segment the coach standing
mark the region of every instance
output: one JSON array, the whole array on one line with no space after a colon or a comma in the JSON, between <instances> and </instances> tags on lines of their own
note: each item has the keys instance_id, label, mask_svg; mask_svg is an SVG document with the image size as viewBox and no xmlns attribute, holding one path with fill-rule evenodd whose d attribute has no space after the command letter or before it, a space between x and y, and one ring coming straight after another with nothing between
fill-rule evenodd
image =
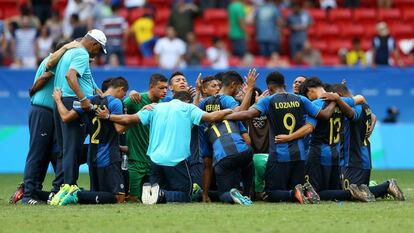
<instances>
[{"instance_id":1,"label":"coach standing","mask_svg":"<svg viewBox=\"0 0 414 233\"><path fill-rule=\"evenodd\" d=\"M87 97L93 95L97 87L91 73L89 62L90 58L94 58L95 56L99 55L100 51L106 53L105 45L107 40L105 35L101 30L93 29L86 34L80 41L82 47L67 51L62 57L57 65L55 77L55 88L61 88L62 92L62 100L65 106L69 110L73 108L73 101L81 101L81 108L88 111L91 103ZM69 185L62 185L61 189L56 196L58 196L66 193L64 188L77 183L79 172L78 156L81 152L82 145L85 138L85 131L81 120L76 120L69 123L63 123L56 109L55 108L54 117L56 125L58 143L63 154L62 162L62 166L64 178L64 183ZM52 198L52 204L54 200L60 200L57 198Z\"/></svg>"}]
</instances>

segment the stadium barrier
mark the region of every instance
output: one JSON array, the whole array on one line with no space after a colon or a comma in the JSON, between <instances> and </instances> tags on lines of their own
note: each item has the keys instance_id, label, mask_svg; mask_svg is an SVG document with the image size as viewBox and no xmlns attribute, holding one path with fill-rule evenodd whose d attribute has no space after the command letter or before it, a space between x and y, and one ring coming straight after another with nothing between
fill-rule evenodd
<instances>
[{"instance_id":1,"label":"stadium barrier","mask_svg":"<svg viewBox=\"0 0 414 233\"><path fill-rule=\"evenodd\" d=\"M324 82L337 83L345 79L351 90L356 94L361 94L365 96L378 119L382 120L385 116L386 109L390 106L397 106L400 110L400 124L387 124L379 125L372 138L373 164L376 169L414 169L414 158L410 153L408 146L413 144L412 133L414 129L414 68L381 68L374 69L365 68L301 68L277 69L285 75L289 91L294 78L299 75L320 77ZM23 172L25 160L28 151L29 135L27 124L30 105L28 90L32 86L35 70L16 70L5 68L0 68L0 106L3 111L0 115L0 173L9 172ZM171 71L155 69L147 69L120 68L116 69L93 69L93 74L98 86L106 77L123 76L129 80L131 90L145 91L148 87L148 81L151 74L157 72L163 73L168 77ZM190 84L194 85L198 74L207 75L213 75L219 71L203 68L192 68L183 70ZM260 76L258 82L258 87L265 89L265 75L275 69L258 69ZM242 75L247 75L248 69L237 69Z\"/></svg>"}]
</instances>

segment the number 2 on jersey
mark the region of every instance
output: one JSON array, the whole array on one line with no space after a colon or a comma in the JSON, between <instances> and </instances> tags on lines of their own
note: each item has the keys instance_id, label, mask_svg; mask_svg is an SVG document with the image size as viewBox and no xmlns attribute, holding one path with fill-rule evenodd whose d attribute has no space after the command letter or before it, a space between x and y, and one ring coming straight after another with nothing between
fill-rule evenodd
<instances>
[{"instance_id":1,"label":"number 2 on jersey","mask_svg":"<svg viewBox=\"0 0 414 233\"><path fill-rule=\"evenodd\" d=\"M99 135L101 127L100 119L98 117L94 117L92 120L92 122L95 126L95 123L97 123L95 132L92 134L91 139L92 140L90 140L92 144L99 144L99 139L96 138L99 136Z\"/></svg>"},{"instance_id":2,"label":"number 2 on jersey","mask_svg":"<svg viewBox=\"0 0 414 233\"><path fill-rule=\"evenodd\" d=\"M289 134L292 134L294 131L296 123L296 120L293 114L289 113L286 113L283 119L283 123L285 128L289 131ZM290 118L290 123L288 122L289 120Z\"/></svg>"}]
</instances>

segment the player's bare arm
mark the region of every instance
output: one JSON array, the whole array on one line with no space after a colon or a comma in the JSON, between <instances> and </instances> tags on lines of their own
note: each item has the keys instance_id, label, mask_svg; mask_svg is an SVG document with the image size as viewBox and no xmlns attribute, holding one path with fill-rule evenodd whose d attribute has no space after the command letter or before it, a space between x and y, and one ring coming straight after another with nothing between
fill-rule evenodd
<instances>
[{"instance_id":1,"label":"player's bare arm","mask_svg":"<svg viewBox=\"0 0 414 233\"><path fill-rule=\"evenodd\" d=\"M110 113L106 106L104 106L103 109L99 108L96 109L96 115L99 117L97 118L109 120L116 123L123 125L127 125L140 123L140 119L139 119L138 115L134 114L130 115L131 114L126 114L120 115L110 114Z\"/></svg>"},{"instance_id":2,"label":"player's bare arm","mask_svg":"<svg viewBox=\"0 0 414 233\"><path fill-rule=\"evenodd\" d=\"M55 89L53 93L53 97L56 103L57 108L63 122L66 123L67 123L79 118L79 116L77 112L72 109L70 111L66 108L61 99L62 95L61 91L57 89Z\"/></svg>"},{"instance_id":3,"label":"player's bare arm","mask_svg":"<svg viewBox=\"0 0 414 233\"><path fill-rule=\"evenodd\" d=\"M202 201L205 202L211 202L211 201L208 195L210 185L211 181L213 167L212 164L212 158L210 157L204 157L204 170L202 178L202 184L203 188Z\"/></svg>"},{"instance_id":4,"label":"player's bare arm","mask_svg":"<svg viewBox=\"0 0 414 233\"><path fill-rule=\"evenodd\" d=\"M249 70L246 80L247 87L245 91L245 95L242 102L239 106L234 109L234 111L241 111L246 110L249 108L251 101L251 100L255 85L256 85L256 81L259 75L254 67L253 69Z\"/></svg>"},{"instance_id":5,"label":"player's bare arm","mask_svg":"<svg viewBox=\"0 0 414 233\"><path fill-rule=\"evenodd\" d=\"M232 113L234 111L230 109L226 109L224 110L208 113L203 114L201 119L204 121L211 122L215 122L223 120L225 116Z\"/></svg>"},{"instance_id":6,"label":"player's bare arm","mask_svg":"<svg viewBox=\"0 0 414 233\"><path fill-rule=\"evenodd\" d=\"M228 115L223 118L226 120L238 121L241 120L248 120L253 118L256 117L260 116L260 112L255 108L251 108L245 111L235 112Z\"/></svg>"},{"instance_id":7,"label":"player's bare arm","mask_svg":"<svg viewBox=\"0 0 414 233\"><path fill-rule=\"evenodd\" d=\"M314 128L312 124L308 123L307 123L297 130L291 134L287 135L283 134L275 136L275 143L284 143L298 139L303 137L313 132Z\"/></svg>"},{"instance_id":8,"label":"player's bare arm","mask_svg":"<svg viewBox=\"0 0 414 233\"><path fill-rule=\"evenodd\" d=\"M31 97L47 83L50 79L54 77L54 74L52 72L48 71L46 71L37 79L33 85L29 90L29 96Z\"/></svg>"}]
</instances>

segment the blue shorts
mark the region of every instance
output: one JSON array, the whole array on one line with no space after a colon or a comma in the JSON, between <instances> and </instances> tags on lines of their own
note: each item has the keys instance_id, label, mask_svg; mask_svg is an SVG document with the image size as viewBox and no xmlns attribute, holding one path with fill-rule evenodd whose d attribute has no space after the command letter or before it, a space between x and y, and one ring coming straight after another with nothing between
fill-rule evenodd
<instances>
[{"instance_id":1,"label":"blue shorts","mask_svg":"<svg viewBox=\"0 0 414 233\"><path fill-rule=\"evenodd\" d=\"M371 170L369 169L354 168L350 167L347 167L342 169L342 176L341 174L342 181L342 185L343 189L348 189L350 184L363 185L361 184L369 185L370 177Z\"/></svg>"}]
</instances>

